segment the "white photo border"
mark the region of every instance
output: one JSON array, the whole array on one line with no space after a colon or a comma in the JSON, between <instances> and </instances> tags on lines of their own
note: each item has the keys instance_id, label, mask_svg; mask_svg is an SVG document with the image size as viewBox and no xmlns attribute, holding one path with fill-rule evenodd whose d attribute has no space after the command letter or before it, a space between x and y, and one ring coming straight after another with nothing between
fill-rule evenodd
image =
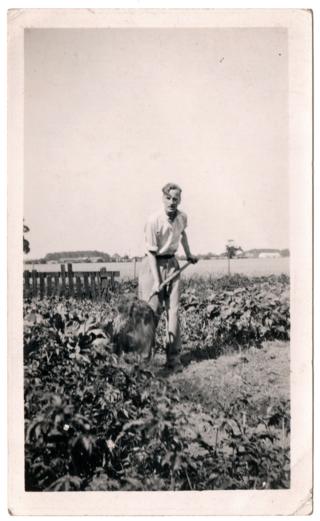
<instances>
[{"instance_id":1,"label":"white photo border","mask_svg":"<svg viewBox=\"0 0 320 521\"><path fill-rule=\"evenodd\" d=\"M8 42L8 288L8 418L9 474L8 487L10 512L19 515L277 515L307 514L311 512L312 498L312 189L312 16L311 10L295 9L150 9L13 9L8 12L9 37ZM291 341L291 402L292 424L291 447L291 486L290 490L181 492L24 492L23 362L22 351L22 273L23 269L21 249L23 213L23 154L24 28L33 28L182 27L284 27L288 29L289 69L289 143L290 215Z\"/></svg>"}]
</instances>

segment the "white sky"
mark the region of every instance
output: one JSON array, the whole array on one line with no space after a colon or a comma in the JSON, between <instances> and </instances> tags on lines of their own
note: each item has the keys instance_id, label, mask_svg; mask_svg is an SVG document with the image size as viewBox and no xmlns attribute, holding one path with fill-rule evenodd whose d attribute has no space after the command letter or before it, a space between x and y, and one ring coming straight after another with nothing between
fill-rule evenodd
<instances>
[{"instance_id":1,"label":"white sky","mask_svg":"<svg viewBox=\"0 0 320 521\"><path fill-rule=\"evenodd\" d=\"M135 255L144 253L143 228L146 217L161 206L161 187L168 181L178 182L183 188L181 208L188 212L190 245L193 252L223 252L227 240L232 238L244 248L265 247L286 248L289 242L287 111L288 91L286 29L255 29L35 29L26 31L25 48L25 189L24 216L30 229L31 259L53 251L95 249L111 253Z\"/></svg>"}]
</instances>

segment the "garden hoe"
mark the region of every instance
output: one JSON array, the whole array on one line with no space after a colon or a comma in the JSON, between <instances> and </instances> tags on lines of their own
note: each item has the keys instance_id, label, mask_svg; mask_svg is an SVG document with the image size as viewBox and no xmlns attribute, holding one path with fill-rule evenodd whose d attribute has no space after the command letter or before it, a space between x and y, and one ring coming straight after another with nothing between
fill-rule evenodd
<instances>
[{"instance_id":1,"label":"garden hoe","mask_svg":"<svg viewBox=\"0 0 320 521\"><path fill-rule=\"evenodd\" d=\"M152 298L157 294L169 283L175 278L185 269L191 264L191 261L189 261L182 266L182 267L177 270L161 283L158 290L153 292L150 296L148 300L149 303L151 299Z\"/></svg>"}]
</instances>

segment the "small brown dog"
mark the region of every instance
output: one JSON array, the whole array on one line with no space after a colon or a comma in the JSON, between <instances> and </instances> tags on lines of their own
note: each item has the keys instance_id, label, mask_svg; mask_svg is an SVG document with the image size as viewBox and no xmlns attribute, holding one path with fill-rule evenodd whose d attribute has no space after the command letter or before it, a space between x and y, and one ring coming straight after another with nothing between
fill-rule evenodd
<instances>
[{"instance_id":1,"label":"small brown dog","mask_svg":"<svg viewBox=\"0 0 320 521\"><path fill-rule=\"evenodd\" d=\"M123 298L118 307L118 313L113 322L113 338L114 350L117 355L124 353L137 353L144 359L149 361L153 358L155 346L156 318L154 312L148 304L134 296L130 296L126 298Z\"/></svg>"}]
</instances>

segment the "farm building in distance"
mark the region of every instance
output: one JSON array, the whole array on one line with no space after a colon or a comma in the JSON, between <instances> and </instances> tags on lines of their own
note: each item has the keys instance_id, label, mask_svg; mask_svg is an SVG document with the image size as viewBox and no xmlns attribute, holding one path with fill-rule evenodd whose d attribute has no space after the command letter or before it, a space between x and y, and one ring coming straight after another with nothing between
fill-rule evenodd
<instances>
[{"instance_id":1,"label":"farm building in distance","mask_svg":"<svg viewBox=\"0 0 320 521\"><path fill-rule=\"evenodd\" d=\"M244 252L243 257L248 258L274 258L285 257L289 257L290 255L289 249L285 249L281 250L277 249L265 248L266 249L260 248L262 249L252 249Z\"/></svg>"},{"instance_id":2,"label":"farm building in distance","mask_svg":"<svg viewBox=\"0 0 320 521\"><path fill-rule=\"evenodd\" d=\"M278 252L262 252L259 254L259 258L277 258L281 257L280 252L276 251Z\"/></svg>"}]
</instances>

